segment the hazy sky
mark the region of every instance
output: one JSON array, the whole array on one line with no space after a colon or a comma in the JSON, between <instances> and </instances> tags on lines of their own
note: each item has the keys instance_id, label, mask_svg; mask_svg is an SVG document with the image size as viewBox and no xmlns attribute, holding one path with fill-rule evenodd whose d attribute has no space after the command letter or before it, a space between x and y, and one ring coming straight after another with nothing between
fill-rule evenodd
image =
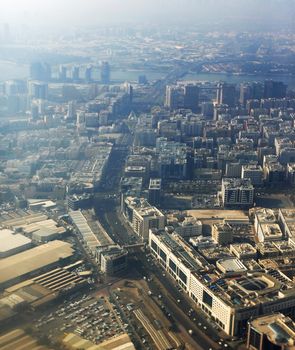
<instances>
[{"instance_id":1,"label":"hazy sky","mask_svg":"<svg viewBox=\"0 0 295 350\"><path fill-rule=\"evenodd\" d=\"M279 21L283 18L285 22L295 24L294 14L295 8L294 0L0 0L0 21L9 23L16 22L20 23L31 22L38 24L53 25L65 23L70 25L75 24L79 25L121 22L148 21L160 23L165 21L174 22L180 21L197 22L201 20L209 22L230 18L234 18L249 21L249 26L253 19L263 21L266 23Z\"/></svg>"}]
</instances>

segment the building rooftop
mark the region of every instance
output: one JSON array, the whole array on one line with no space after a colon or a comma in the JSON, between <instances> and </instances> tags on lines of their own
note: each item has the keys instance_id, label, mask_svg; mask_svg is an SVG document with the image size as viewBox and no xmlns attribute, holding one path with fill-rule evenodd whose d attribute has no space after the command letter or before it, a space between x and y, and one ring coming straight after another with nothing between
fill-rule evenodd
<instances>
[{"instance_id":1,"label":"building rooftop","mask_svg":"<svg viewBox=\"0 0 295 350\"><path fill-rule=\"evenodd\" d=\"M13 231L6 229L2 229L4 230L0 230L0 256L4 253L14 249L17 248L25 247L31 243L31 239L28 238L20 234L16 234L15 235Z\"/></svg>"},{"instance_id":2,"label":"building rooftop","mask_svg":"<svg viewBox=\"0 0 295 350\"><path fill-rule=\"evenodd\" d=\"M161 179L150 179L149 188L150 190L155 189L161 189Z\"/></svg>"},{"instance_id":3,"label":"building rooftop","mask_svg":"<svg viewBox=\"0 0 295 350\"><path fill-rule=\"evenodd\" d=\"M242 256L245 255L252 255L257 253L257 251L251 244L247 243L235 243L237 244L232 244L230 245L230 249L233 253L236 252Z\"/></svg>"},{"instance_id":4,"label":"building rooftop","mask_svg":"<svg viewBox=\"0 0 295 350\"><path fill-rule=\"evenodd\" d=\"M228 178L223 178L222 181L222 185L223 185L225 189L253 189L253 186L250 179L246 179Z\"/></svg>"},{"instance_id":5,"label":"building rooftop","mask_svg":"<svg viewBox=\"0 0 295 350\"><path fill-rule=\"evenodd\" d=\"M142 217L160 217L165 216L155 207L144 207L142 208L136 208L136 213Z\"/></svg>"},{"instance_id":6,"label":"building rooftop","mask_svg":"<svg viewBox=\"0 0 295 350\"><path fill-rule=\"evenodd\" d=\"M283 216L285 221L288 222L295 222L295 209L289 208L287 209L279 209L280 212Z\"/></svg>"},{"instance_id":7,"label":"building rooftop","mask_svg":"<svg viewBox=\"0 0 295 350\"><path fill-rule=\"evenodd\" d=\"M250 322L252 329L253 327L256 331L265 335L271 343L280 346L284 346L284 349L288 350L294 349L295 343L295 322L290 318L282 314L273 314L271 315L263 316L255 319Z\"/></svg>"},{"instance_id":8,"label":"building rooftop","mask_svg":"<svg viewBox=\"0 0 295 350\"><path fill-rule=\"evenodd\" d=\"M270 224L268 223L264 223L260 225L260 226L265 239L279 239L283 237L283 234L281 230L279 225L274 223Z\"/></svg>"},{"instance_id":9,"label":"building rooftop","mask_svg":"<svg viewBox=\"0 0 295 350\"><path fill-rule=\"evenodd\" d=\"M209 209L211 210L189 210L185 213L188 215L198 219L202 221L203 220L213 219L218 220L233 220L231 219L245 221L249 222L249 218L245 211L237 210L213 210Z\"/></svg>"},{"instance_id":10,"label":"building rooftop","mask_svg":"<svg viewBox=\"0 0 295 350\"><path fill-rule=\"evenodd\" d=\"M69 211L69 215L73 222L76 227L79 231L88 246L94 248L98 246L102 246L106 245L113 244L113 241L101 226L96 223L98 222L93 221L87 211L83 212L79 211Z\"/></svg>"},{"instance_id":11,"label":"building rooftop","mask_svg":"<svg viewBox=\"0 0 295 350\"><path fill-rule=\"evenodd\" d=\"M40 346L40 345L37 339L34 339L31 335L27 334L21 329L15 329L13 330L0 336L0 348L3 349L8 349L21 350L25 349L36 350L49 350L52 349L44 345Z\"/></svg>"},{"instance_id":12,"label":"building rooftop","mask_svg":"<svg viewBox=\"0 0 295 350\"><path fill-rule=\"evenodd\" d=\"M70 257L74 254L74 251L71 244L57 240L41 245L10 257L2 259L0 266L0 285L30 273L34 272L47 266L53 264Z\"/></svg>"},{"instance_id":13,"label":"building rooftop","mask_svg":"<svg viewBox=\"0 0 295 350\"><path fill-rule=\"evenodd\" d=\"M160 234L156 237L165 244L167 248L171 250L182 262L185 266L195 271L201 269L208 264L206 260L196 251L179 236L180 235L174 234L170 235L164 231L160 231Z\"/></svg>"},{"instance_id":14,"label":"building rooftop","mask_svg":"<svg viewBox=\"0 0 295 350\"><path fill-rule=\"evenodd\" d=\"M84 339L77 335L73 333L68 333L63 340L63 343L68 347L72 349L79 349L81 348L85 350L136 350L132 342L127 334L118 335L111 338L101 343L96 345L88 340Z\"/></svg>"},{"instance_id":15,"label":"building rooftop","mask_svg":"<svg viewBox=\"0 0 295 350\"><path fill-rule=\"evenodd\" d=\"M208 261L228 258L233 258L233 256L230 252L229 248L225 247L217 246L216 247L200 248L199 247L199 251Z\"/></svg>"},{"instance_id":16,"label":"building rooftop","mask_svg":"<svg viewBox=\"0 0 295 350\"><path fill-rule=\"evenodd\" d=\"M254 164L247 164L242 166L244 170L249 171L262 171L262 167L260 165Z\"/></svg>"},{"instance_id":17,"label":"building rooftop","mask_svg":"<svg viewBox=\"0 0 295 350\"><path fill-rule=\"evenodd\" d=\"M275 223L276 221L276 216L273 210L272 209L264 208L258 208L256 209L255 210L255 214L260 224L261 223Z\"/></svg>"},{"instance_id":18,"label":"building rooftop","mask_svg":"<svg viewBox=\"0 0 295 350\"><path fill-rule=\"evenodd\" d=\"M276 253L278 254L279 253L279 249L271 242L266 241L262 243L259 243L256 245L257 249L261 254Z\"/></svg>"},{"instance_id":19,"label":"building rooftop","mask_svg":"<svg viewBox=\"0 0 295 350\"><path fill-rule=\"evenodd\" d=\"M1 223L0 223L2 227L15 228L22 227L22 226L45 220L47 220L48 216L41 213L30 213L24 212L20 215L15 216L17 217L10 218L6 220L1 221Z\"/></svg>"},{"instance_id":20,"label":"building rooftop","mask_svg":"<svg viewBox=\"0 0 295 350\"><path fill-rule=\"evenodd\" d=\"M237 272L247 271L247 269L245 266L239 259L235 258L224 258L226 259L221 259L216 262L216 265L219 270L224 273Z\"/></svg>"}]
</instances>

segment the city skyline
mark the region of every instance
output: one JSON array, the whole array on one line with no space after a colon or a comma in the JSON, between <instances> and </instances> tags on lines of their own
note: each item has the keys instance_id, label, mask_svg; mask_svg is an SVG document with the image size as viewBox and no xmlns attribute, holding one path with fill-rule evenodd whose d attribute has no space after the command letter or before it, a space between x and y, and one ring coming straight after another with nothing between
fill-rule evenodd
<instances>
[{"instance_id":1,"label":"city skyline","mask_svg":"<svg viewBox=\"0 0 295 350\"><path fill-rule=\"evenodd\" d=\"M200 0L161 0L157 1L135 0L103 0L87 2L80 0L53 0L42 4L36 0L29 0L25 1L17 0L5 1L0 4L0 21L14 25L34 20L35 25L48 27L57 25L66 27L66 25L77 26L101 25L119 23L152 23L163 24L167 23L194 24L198 22L205 24L216 23L226 24L227 21L233 25L252 23L259 26L259 21L263 21L266 29L279 25L285 27L294 26L294 0L267 0L251 1L241 0L237 1L231 0L210 1Z\"/></svg>"},{"instance_id":2,"label":"city skyline","mask_svg":"<svg viewBox=\"0 0 295 350\"><path fill-rule=\"evenodd\" d=\"M140 350L295 350L295 28L293 0L54 0L43 3L39 0L11 0L0 3L0 349L11 350L117 349Z\"/></svg>"}]
</instances>

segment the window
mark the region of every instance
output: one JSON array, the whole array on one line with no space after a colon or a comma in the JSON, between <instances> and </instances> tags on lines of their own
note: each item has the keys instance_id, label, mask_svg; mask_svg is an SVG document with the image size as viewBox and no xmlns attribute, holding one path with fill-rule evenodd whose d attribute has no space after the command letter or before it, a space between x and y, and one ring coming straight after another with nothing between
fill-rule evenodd
<instances>
[{"instance_id":1,"label":"window","mask_svg":"<svg viewBox=\"0 0 295 350\"><path fill-rule=\"evenodd\" d=\"M174 271L176 274L176 265L170 258L169 261L169 266L173 272Z\"/></svg>"},{"instance_id":2,"label":"window","mask_svg":"<svg viewBox=\"0 0 295 350\"><path fill-rule=\"evenodd\" d=\"M180 269L179 272L179 277L184 284L186 285L187 281L187 277L186 274L184 274Z\"/></svg>"},{"instance_id":3,"label":"window","mask_svg":"<svg viewBox=\"0 0 295 350\"><path fill-rule=\"evenodd\" d=\"M157 250L158 247L156 243L152 240L151 241L151 247L156 253L158 249Z\"/></svg>"},{"instance_id":4,"label":"window","mask_svg":"<svg viewBox=\"0 0 295 350\"><path fill-rule=\"evenodd\" d=\"M161 249L160 250L160 255L161 259L165 261L166 263L167 256L165 252Z\"/></svg>"},{"instance_id":5,"label":"window","mask_svg":"<svg viewBox=\"0 0 295 350\"><path fill-rule=\"evenodd\" d=\"M213 300L212 296L210 296L204 289L203 294L203 303L204 303L210 307L211 308L212 308Z\"/></svg>"}]
</instances>

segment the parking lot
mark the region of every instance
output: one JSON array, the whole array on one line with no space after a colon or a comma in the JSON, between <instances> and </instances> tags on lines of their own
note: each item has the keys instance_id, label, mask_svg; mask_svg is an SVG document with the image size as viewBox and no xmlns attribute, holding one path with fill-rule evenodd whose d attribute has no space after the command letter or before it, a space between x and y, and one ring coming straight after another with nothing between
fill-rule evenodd
<instances>
[{"instance_id":1,"label":"parking lot","mask_svg":"<svg viewBox=\"0 0 295 350\"><path fill-rule=\"evenodd\" d=\"M49 312L35 321L36 332L47 335L49 339L60 339L67 333L72 332L80 336L97 344L115 335L123 334L128 325L124 325L119 312L114 304L110 303L108 299L104 296L98 298L84 294L82 297L80 296L64 302L52 312Z\"/></svg>"}]
</instances>

